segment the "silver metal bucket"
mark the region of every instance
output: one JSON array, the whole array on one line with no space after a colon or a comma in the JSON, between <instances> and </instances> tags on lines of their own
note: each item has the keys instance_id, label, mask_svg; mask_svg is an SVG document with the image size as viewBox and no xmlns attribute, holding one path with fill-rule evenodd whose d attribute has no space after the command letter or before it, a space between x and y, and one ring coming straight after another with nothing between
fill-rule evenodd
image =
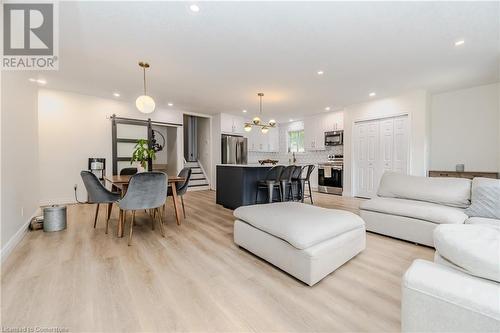
<instances>
[{"instance_id":1,"label":"silver metal bucket","mask_svg":"<svg viewBox=\"0 0 500 333\"><path fill-rule=\"evenodd\" d=\"M60 231L66 229L67 225L67 210L65 206L60 206L52 205L54 206L44 208L43 211L44 218L43 227L44 232L51 232Z\"/></svg>"}]
</instances>

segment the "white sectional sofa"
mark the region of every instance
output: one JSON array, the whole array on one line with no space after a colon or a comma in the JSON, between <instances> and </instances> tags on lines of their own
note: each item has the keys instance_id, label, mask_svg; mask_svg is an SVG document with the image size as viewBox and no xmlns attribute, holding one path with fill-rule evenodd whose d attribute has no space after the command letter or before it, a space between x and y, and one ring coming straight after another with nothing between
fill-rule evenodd
<instances>
[{"instance_id":1,"label":"white sectional sofa","mask_svg":"<svg viewBox=\"0 0 500 333\"><path fill-rule=\"evenodd\" d=\"M360 214L366 224L366 230L434 247L433 240L433 231L439 224L482 224L487 223L500 226L500 221L496 218L500 213L493 211L486 215L489 218L481 217L469 217L467 214L471 207L471 192L473 198L477 197L477 202L482 203L487 195L496 195L495 190L500 188L498 181L475 177L474 182L468 179L456 178L433 178L403 175L391 172L383 174L376 198L363 202L360 206ZM485 209L484 205L480 205L476 211ZM486 207L491 211L497 208ZM488 194L483 192L486 187ZM473 194L476 190L478 195Z\"/></svg>"},{"instance_id":2,"label":"white sectional sofa","mask_svg":"<svg viewBox=\"0 0 500 333\"><path fill-rule=\"evenodd\" d=\"M403 277L402 290L402 302L401 323L403 332L500 332L500 227L486 224L482 225L458 225L441 225L437 227L434 234L436 250L434 262L422 260L415 260Z\"/></svg>"}]
</instances>

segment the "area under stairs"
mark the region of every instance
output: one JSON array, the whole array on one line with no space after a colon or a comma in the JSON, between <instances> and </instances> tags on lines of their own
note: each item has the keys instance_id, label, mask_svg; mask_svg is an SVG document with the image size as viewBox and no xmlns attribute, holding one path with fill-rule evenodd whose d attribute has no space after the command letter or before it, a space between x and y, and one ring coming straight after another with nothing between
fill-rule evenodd
<instances>
[{"instance_id":1,"label":"area under stairs","mask_svg":"<svg viewBox=\"0 0 500 333\"><path fill-rule=\"evenodd\" d=\"M203 170L200 166L198 162L185 162L185 167L187 167L191 168L192 172L191 179L188 186L188 191L207 190L211 189L210 188L208 181L205 174Z\"/></svg>"}]
</instances>

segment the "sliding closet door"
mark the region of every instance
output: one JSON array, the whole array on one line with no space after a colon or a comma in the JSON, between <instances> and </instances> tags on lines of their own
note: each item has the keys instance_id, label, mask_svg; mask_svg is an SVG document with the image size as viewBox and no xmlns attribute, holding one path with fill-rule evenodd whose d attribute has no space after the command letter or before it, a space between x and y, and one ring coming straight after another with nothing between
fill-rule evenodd
<instances>
[{"instance_id":1,"label":"sliding closet door","mask_svg":"<svg viewBox=\"0 0 500 333\"><path fill-rule=\"evenodd\" d=\"M353 162L354 166L354 196L370 198L376 196L381 177L386 171L396 172L407 174L408 158L408 125L407 116L396 117L355 123L354 130L354 158Z\"/></svg>"}]
</instances>

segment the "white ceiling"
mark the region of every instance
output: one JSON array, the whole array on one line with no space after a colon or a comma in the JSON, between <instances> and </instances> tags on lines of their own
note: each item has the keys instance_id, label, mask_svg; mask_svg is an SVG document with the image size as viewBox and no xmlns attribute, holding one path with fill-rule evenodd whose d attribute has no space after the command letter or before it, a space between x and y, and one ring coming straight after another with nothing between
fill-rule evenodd
<instances>
[{"instance_id":1,"label":"white ceiling","mask_svg":"<svg viewBox=\"0 0 500 333\"><path fill-rule=\"evenodd\" d=\"M120 91L122 100L133 101L142 91L142 74L137 64L138 60L146 60L152 65L148 75L149 92L162 108L172 101L176 107L193 112L209 113L226 112L241 113L241 109L248 109L250 114L258 110L257 92L264 91L264 113L281 120L321 112L327 105L333 109L369 100L368 93L376 90L377 98L394 95L417 87L436 92L498 81L499 43L499 2L366 2L362 3L320 2L199 2L200 12L195 14L190 11L188 2L65 2L60 4L60 71L40 73L48 82L47 87L112 98L112 92ZM464 38L465 45L456 48L453 42ZM316 74L317 70L325 70L323 77Z\"/></svg>"}]
</instances>

